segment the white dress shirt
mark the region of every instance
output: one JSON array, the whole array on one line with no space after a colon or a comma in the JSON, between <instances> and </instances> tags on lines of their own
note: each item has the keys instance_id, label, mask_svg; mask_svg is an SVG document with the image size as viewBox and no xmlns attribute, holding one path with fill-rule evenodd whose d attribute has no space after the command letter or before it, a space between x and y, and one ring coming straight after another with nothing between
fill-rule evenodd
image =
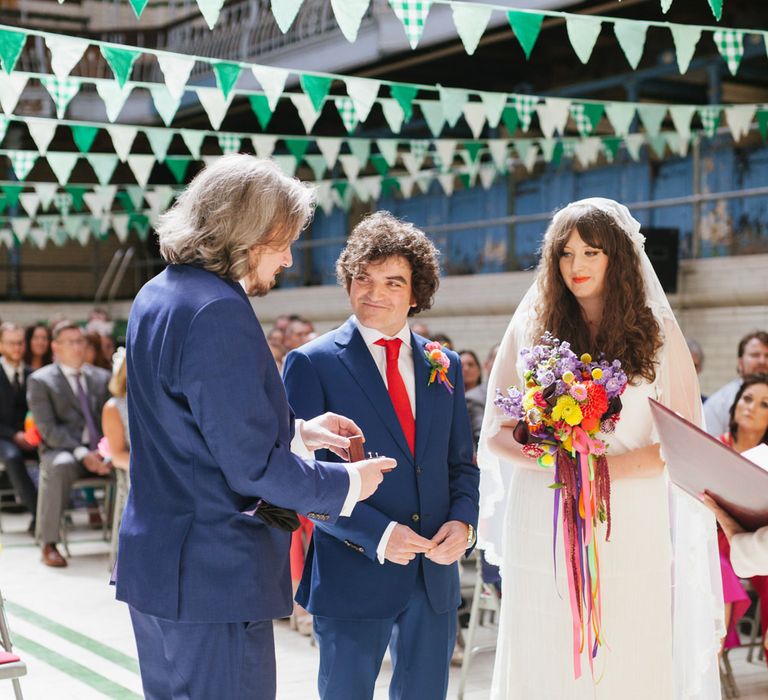
<instances>
[{"instance_id":1,"label":"white dress shirt","mask_svg":"<svg viewBox=\"0 0 768 700\"><path fill-rule=\"evenodd\" d=\"M58 362L58 365L70 385L76 399L78 396L78 380L84 392L88 397L88 389L87 384L81 370ZM77 447L73 451L73 455L78 461L82 461L90 451L89 447L90 441L88 431L87 422L85 423L81 440L83 444Z\"/></svg>"},{"instance_id":2,"label":"white dress shirt","mask_svg":"<svg viewBox=\"0 0 768 700\"><path fill-rule=\"evenodd\" d=\"M18 371L20 384L24 386L24 364L20 362L17 368L10 364L6 358L0 356L0 363L8 379L9 383L13 386L15 376Z\"/></svg>"},{"instance_id":3,"label":"white dress shirt","mask_svg":"<svg viewBox=\"0 0 768 700\"><path fill-rule=\"evenodd\" d=\"M402 341L398 361L398 369L402 378L410 401L411 409L415 420L415 373L410 328L406 322L401 330L393 336L385 336L379 331L362 325L357 318L353 316L353 320L362 336L372 356L384 383L388 387L386 373L386 348L375 344L377 340L398 338ZM384 564L386 548L392 532L397 523L396 521L391 521L385 530L377 547L377 557L380 564Z\"/></svg>"}]
</instances>

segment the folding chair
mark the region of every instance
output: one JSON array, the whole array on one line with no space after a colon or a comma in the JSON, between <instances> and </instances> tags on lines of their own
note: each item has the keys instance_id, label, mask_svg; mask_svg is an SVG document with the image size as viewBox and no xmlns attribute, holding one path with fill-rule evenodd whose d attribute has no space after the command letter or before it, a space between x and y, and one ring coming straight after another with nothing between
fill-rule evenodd
<instances>
[{"instance_id":1,"label":"folding chair","mask_svg":"<svg viewBox=\"0 0 768 700\"><path fill-rule=\"evenodd\" d=\"M471 662L474 656L482 652L494 650L496 646L495 639L492 644L480 645L474 645L475 634L478 628L483 625L485 616L489 613L493 622L500 610L500 597L498 591L493 585L485 583L483 579L482 563L481 556L476 556L476 575L470 611L470 617L466 635L465 646L457 695L458 700L463 700L465 688Z\"/></svg>"},{"instance_id":2,"label":"folding chair","mask_svg":"<svg viewBox=\"0 0 768 700\"><path fill-rule=\"evenodd\" d=\"M14 693L16 700L24 700L18 678L27 674L27 669L25 663L12 653L12 647L10 635L5 614L2 594L0 591L0 643L4 651L0 655L0 680L10 679L13 685Z\"/></svg>"}]
</instances>

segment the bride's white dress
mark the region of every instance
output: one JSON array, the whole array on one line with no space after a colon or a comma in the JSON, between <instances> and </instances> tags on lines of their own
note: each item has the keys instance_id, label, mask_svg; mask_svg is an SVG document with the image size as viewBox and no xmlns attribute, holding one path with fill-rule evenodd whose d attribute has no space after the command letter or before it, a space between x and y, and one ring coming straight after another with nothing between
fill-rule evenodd
<instances>
[{"instance_id":1,"label":"bride's white dress","mask_svg":"<svg viewBox=\"0 0 768 700\"><path fill-rule=\"evenodd\" d=\"M595 661L595 679L593 683L586 647L582 655L582 678L574 681L570 607L560 526L558 530L556 584L553 566L553 491L546 487L553 482L553 472L539 468L532 459L529 468L506 464L512 471L509 498L505 516L502 575L503 590L498 644L492 695L493 700L673 700L671 558L668 485L664 474L651 478L618 480L611 484L612 531L609 543L600 538L600 550L604 642ZM642 383L625 389L621 419L614 434L602 436L609 442L609 454L619 454L656 442L647 398L658 398L655 384Z\"/></svg>"}]
</instances>

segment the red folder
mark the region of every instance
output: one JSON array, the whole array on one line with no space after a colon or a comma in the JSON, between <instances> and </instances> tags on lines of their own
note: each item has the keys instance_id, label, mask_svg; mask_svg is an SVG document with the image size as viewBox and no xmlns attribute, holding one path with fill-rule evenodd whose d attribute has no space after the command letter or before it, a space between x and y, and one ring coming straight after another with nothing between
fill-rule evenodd
<instances>
[{"instance_id":1,"label":"red folder","mask_svg":"<svg viewBox=\"0 0 768 700\"><path fill-rule=\"evenodd\" d=\"M655 400L649 399L652 416L658 432L662 451L671 480L681 488L696 498L705 491L710 495L747 530L755 530L768 524L768 472Z\"/></svg>"}]
</instances>

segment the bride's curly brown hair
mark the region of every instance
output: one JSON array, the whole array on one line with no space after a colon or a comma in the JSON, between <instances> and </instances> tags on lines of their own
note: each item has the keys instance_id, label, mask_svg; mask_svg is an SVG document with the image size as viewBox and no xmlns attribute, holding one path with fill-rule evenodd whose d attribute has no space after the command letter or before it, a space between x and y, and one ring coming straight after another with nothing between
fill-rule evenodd
<instances>
[{"instance_id":1,"label":"bride's curly brown hair","mask_svg":"<svg viewBox=\"0 0 768 700\"><path fill-rule=\"evenodd\" d=\"M539 321L537 338L547 330L562 340L568 340L577 354L587 352L596 357L602 354L609 360L618 359L630 380L644 379L651 383L656 377L656 355L662 344L661 329L647 304L639 258L628 235L618 227L612 216L592 206L574 206L555 217L545 236L538 268L539 304L536 310ZM578 301L565 284L559 266L565 246L574 228L586 244L602 250L608 258L605 285L606 295L603 314L597 334L593 340Z\"/></svg>"}]
</instances>

